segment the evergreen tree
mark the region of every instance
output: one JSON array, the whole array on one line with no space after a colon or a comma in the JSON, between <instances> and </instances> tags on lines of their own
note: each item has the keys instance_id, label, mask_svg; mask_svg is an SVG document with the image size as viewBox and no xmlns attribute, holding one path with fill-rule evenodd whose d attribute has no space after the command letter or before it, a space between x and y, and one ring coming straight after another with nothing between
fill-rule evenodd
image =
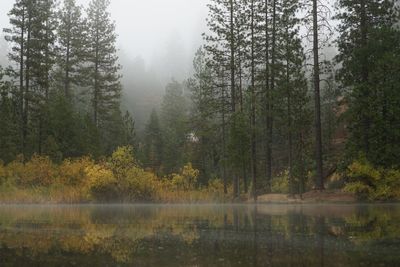
<instances>
[{"instance_id":1,"label":"evergreen tree","mask_svg":"<svg viewBox=\"0 0 400 267\"><path fill-rule=\"evenodd\" d=\"M184 90L183 85L174 80L168 84L166 88L166 93L163 100L161 110L161 120L163 132L164 147L163 156L164 169L166 173L178 172L180 167L187 163L186 161L187 157L185 148L186 149L188 133L188 129L187 125L188 121L188 115L187 100L184 94Z\"/></svg>"},{"instance_id":2,"label":"evergreen tree","mask_svg":"<svg viewBox=\"0 0 400 267\"><path fill-rule=\"evenodd\" d=\"M11 28L6 28L3 30L5 34L5 40L11 43L12 52L8 54L10 61L18 65L18 69L14 70L15 76L18 77L19 85L19 91L17 96L18 106L18 120L20 123L19 127L20 131L19 135L21 138L20 142L21 144L21 151L24 155L26 146L27 125L26 114L27 98L25 84L25 65L26 67L25 58L27 33L28 13L27 11L28 7L28 2L25 0L19 0L14 3L13 7L8 14L10 21Z\"/></svg>"},{"instance_id":3,"label":"evergreen tree","mask_svg":"<svg viewBox=\"0 0 400 267\"><path fill-rule=\"evenodd\" d=\"M240 46L238 42L241 33L238 34L239 26L243 20L241 18L242 6L240 1L234 0L225 1L221 0L213 0L208 6L209 8L208 25L210 32L209 34L205 36L206 43L205 48L214 63L214 67L225 73L223 75L228 82L230 93L225 96L230 98L230 114L233 115L237 112L238 98L237 92L238 66L238 60L239 48ZM239 178L236 167L236 164L232 163L231 164L233 172L234 196L235 198L239 196ZM237 149L230 152L240 154L240 147L235 144L231 144L230 147ZM238 127L231 125L230 130L238 129ZM230 120L230 124L234 124L236 120ZM229 140L233 140L236 138L230 138ZM230 135L234 135L234 133L229 133Z\"/></svg>"},{"instance_id":4,"label":"evergreen tree","mask_svg":"<svg viewBox=\"0 0 400 267\"><path fill-rule=\"evenodd\" d=\"M117 52L115 45L116 40L115 23L111 21L110 14L107 10L110 0L92 0L87 11L87 41L86 45L87 61L88 66L86 70L88 76L89 86L91 92L92 110L94 123L103 131L107 130L105 123L112 119L112 115L119 109L121 91L120 77L119 73L120 67L117 63L118 58L116 54Z\"/></svg>"},{"instance_id":5,"label":"evergreen tree","mask_svg":"<svg viewBox=\"0 0 400 267\"><path fill-rule=\"evenodd\" d=\"M0 159L7 163L15 159L15 158L19 152L19 146L17 116L17 106L15 95L15 89L12 83L4 79L4 71L0 65L0 120L1 124L0 131Z\"/></svg>"},{"instance_id":6,"label":"evergreen tree","mask_svg":"<svg viewBox=\"0 0 400 267\"><path fill-rule=\"evenodd\" d=\"M163 153L163 138L160 124L157 112L153 109L148 123L146 126L144 140L144 164L146 168L150 168L154 172L160 174L162 173Z\"/></svg>"},{"instance_id":7,"label":"evergreen tree","mask_svg":"<svg viewBox=\"0 0 400 267\"><path fill-rule=\"evenodd\" d=\"M349 115L350 119L349 126L351 136L349 144L352 149L353 155L361 152L371 162L378 165L389 166L398 163L393 156L400 152L398 126L400 122L397 114L400 101L398 75L394 73L399 69L399 31L396 25L399 17L398 9L394 6L394 1L388 0L373 1L365 0L344 1L340 0L338 4L340 11L337 17L341 22L339 29L340 37L338 38L339 54L336 59L342 65L338 76L342 85L348 92Z\"/></svg>"},{"instance_id":8,"label":"evergreen tree","mask_svg":"<svg viewBox=\"0 0 400 267\"><path fill-rule=\"evenodd\" d=\"M204 49L199 49L196 54L193 64L194 70L194 76L187 81L187 86L190 92L191 107L190 114L190 127L192 130L192 143L193 143L191 159L193 166L200 171L200 181L206 184L211 177L218 172L214 165L216 152L219 146L217 128L218 124L216 115L218 102L215 93L215 88L213 83L212 70L207 61L207 55Z\"/></svg>"},{"instance_id":9,"label":"evergreen tree","mask_svg":"<svg viewBox=\"0 0 400 267\"><path fill-rule=\"evenodd\" d=\"M57 43L57 60L56 81L56 85L63 89L65 97L72 99L74 86L82 86L86 85L84 78L83 66L84 66L86 57L84 52L85 44L85 24L86 22L82 16L81 12L82 6L77 6L75 0L64 0L61 8L58 12Z\"/></svg>"}]
</instances>

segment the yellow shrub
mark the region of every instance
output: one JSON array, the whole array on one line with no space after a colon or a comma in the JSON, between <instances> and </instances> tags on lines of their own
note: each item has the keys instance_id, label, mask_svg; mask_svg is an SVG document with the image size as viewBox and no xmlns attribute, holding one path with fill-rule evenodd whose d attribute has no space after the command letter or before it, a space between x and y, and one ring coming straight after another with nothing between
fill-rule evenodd
<instances>
[{"instance_id":1,"label":"yellow shrub","mask_svg":"<svg viewBox=\"0 0 400 267\"><path fill-rule=\"evenodd\" d=\"M171 182L173 186L174 187L179 190L191 190L195 188L199 174L199 171L193 168L191 163L187 163L189 164L185 165L179 174L172 174L171 178L172 176Z\"/></svg>"},{"instance_id":2,"label":"yellow shrub","mask_svg":"<svg viewBox=\"0 0 400 267\"><path fill-rule=\"evenodd\" d=\"M24 186L48 186L56 182L57 172L56 168L52 162L49 157L45 157L34 155L29 162L24 165L17 162L14 166L10 166L16 168L12 171L14 171L13 176L17 178L17 184Z\"/></svg>"},{"instance_id":3,"label":"yellow shrub","mask_svg":"<svg viewBox=\"0 0 400 267\"><path fill-rule=\"evenodd\" d=\"M126 172L131 168L135 166L136 166L136 162L134 158L133 152L133 148L130 146L125 146L123 147L119 147L112 155L109 161L110 161L111 167L114 173L118 178L125 175Z\"/></svg>"},{"instance_id":4,"label":"yellow shrub","mask_svg":"<svg viewBox=\"0 0 400 267\"><path fill-rule=\"evenodd\" d=\"M157 194L161 187L160 183L157 178L153 173L147 172L140 168L136 167L133 167L127 171L126 176L123 182L120 186L121 192L124 197L126 201L149 201L157 199Z\"/></svg>"},{"instance_id":5,"label":"yellow shrub","mask_svg":"<svg viewBox=\"0 0 400 267\"><path fill-rule=\"evenodd\" d=\"M20 155L17 159L10 163L5 167L5 179L14 184L20 181L22 176L23 176L24 168L23 159Z\"/></svg>"},{"instance_id":6,"label":"yellow shrub","mask_svg":"<svg viewBox=\"0 0 400 267\"><path fill-rule=\"evenodd\" d=\"M95 200L104 201L112 201L118 199L119 193L118 195L117 181L111 170L108 169L103 166L99 165L95 165L86 168L85 171L87 178L88 178L86 187L90 197Z\"/></svg>"},{"instance_id":7,"label":"yellow shrub","mask_svg":"<svg viewBox=\"0 0 400 267\"><path fill-rule=\"evenodd\" d=\"M287 170L283 172L276 177L272 179L271 188L272 186L272 192L277 193L288 193L289 191L289 173Z\"/></svg>"},{"instance_id":8,"label":"yellow shrub","mask_svg":"<svg viewBox=\"0 0 400 267\"><path fill-rule=\"evenodd\" d=\"M64 160L62 164L59 167L60 182L65 185L77 186L82 185L84 184L87 178L85 170L89 168L93 167L94 163L92 159L88 157L85 157L81 158L72 160L70 159Z\"/></svg>"},{"instance_id":9,"label":"yellow shrub","mask_svg":"<svg viewBox=\"0 0 400 267\"><path fill-rule=\"evenodd\" d=\"M223 181L222 181L219 179L214 179L209 181L207 189L210 193L220 194L224 194L224 186Z\"/></svg>"},{"instance_id":10,"label":"yellow shrub","mask_svg":"<svg viewBox=\"0 0 400 267\"><path fill-rule=\"evenodd\" d=\"M379 168L375 168L374 166L364 159L360 159L360 160L353 162L348 168L346 173L347 177L350 181L345 187L345 191L355 193L362 199L369 200L380 200L384 201L391 200L400 200L400 170Z\"/></svg>"},{"instance_id":11,"label":"yellow shrub","mask_svg":"<svg viewBox=\"0 0 400 267\"><path fill-rule=\"evenodd\" d=\"M369 198L372 194L374 190L373 188L359 181L357 182L353 182L346 184L345 188L344 189L345 192L353 193L357 194L359 198L365 200Z\"/></svg>"}]
</instances>

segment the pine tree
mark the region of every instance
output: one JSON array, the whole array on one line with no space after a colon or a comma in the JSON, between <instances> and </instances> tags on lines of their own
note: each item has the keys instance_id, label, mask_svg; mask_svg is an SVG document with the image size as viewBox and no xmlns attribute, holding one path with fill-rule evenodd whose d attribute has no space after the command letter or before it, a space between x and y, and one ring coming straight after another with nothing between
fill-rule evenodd
<instances>
[{"instance_id":1,"label":"pine tree","mask_svg":"<svg viewBox=\"0 0 400 267\"><path fill-rule=\"evenodd\" d=\"M17 98L15 97L15 93L16 89L11 82L4 79L5 73L0 65L0 120L1 124L0 131L0 161L7 163L15 159L15 158L19 152L19 146L17 116L17 110L18 106L16 102Z\"/></svg>"},{"instance_id":2,"label":"pine tree","mask_svg":"<svg viewBox=\"0 0 400 267\"><path fill-rule=\"evenodd\" d=\"M186 160L186 152L185 148L187 143L188 129L187 125L188 121L188 115L187 100L184 94L184 90L183 85L174 80L168 84L166 88L166 93L163 100L161 110L161 120L163 132L164 149L163 154L163 162L166 173L178 172L180 167L187 163Z\"/></svg>"},{"instance_id":3,"label":"pine tree","mask_svg":"<svg viewBox=\"0 0 400 267\"><path fill-rule=\"evenodd\" d=\"M162 134L161 127L158 116L156 110L153 110L150 117L148 124L146 126L144 140L144 146L143 150L144 158L144 164L146 168L150 168L154 173L160 174L162 173L163 153L163 138Z\"/></svg>"},{"instance_id":4,"label":"pine tree","mask_svg":"<svg viewBox=\"0 0 400 267\"><path fill-rule=\"evenodd\" d=\"M399 82L395 73L398 69L399 47L399 30L395 25L398 21L399 13L392 0L371 1L367 0L356 0L352 1L338 1L340 10L337 17L341 22L339 29L340 37L338 38L339 54L336 58L341 65L338 77L342 85L348 91L348 99L350 120L349 125L351 136L349 144L352 149L353 156L361 152L369 160L374 164L388 166L397 163L394 156L400 151L399 144L399 134L397 130L399 123L398 116L395 115L398 110L399 97L398 90Z\"/></svg>"},{"instance_id":5,"label":"pine tree","mask_svg":"<svg viewBox=\"0 0 400 267\"><path fill-rule=\"evenodd\" d=\"M63 87L65 97L69 99L73 96L73 92L74 86L82 86L86 85L83 75L84 73L83 68L86 58L84 53L85 43L85 21L81 13L82 6L77 6L75 0L64 0L62 8L58 12L58 19L59 21L57 29L57 59L56 82L57 86Z\"/></svg>"},{"instance_id":6,"label":"pine tree","mask_svg":"<svg viewBox=\"0 0 400 267\"><path fill-rule=\"evenodd\" d=\"M19 81L19 91L17 96L18 102L18 120L20 123L20 131L19 135L21 138L21 151L24 155L26 147L27 121L25 120L27 99L24 81L25 83L25 58L27 31L28 16L27 12L28 6L26 0L17 0L8 14L10 20L11 28L7 28L3 30L5 34L5 39L12 44L12 51L9 55L9 59L17 64L18 64L18 69L14 71Z\"/></svg>"},{"instance_id":7,"label":"pine tree","mask_svg":"<svg viewBox=\"0 0 400 267\"><path fill-rule=\"evenodd\" d=\"M224 72L223 76L229 81L229 88L230 94L226 94L230 99L230 113L234 119L236 114L238 102L237 87L238 69L237 62L237 58L239 50L238 37L238 23L240 24L242 20L237 18L241 18L241 8L240 1L234 0L225 1L221 0L213 0L208 6L209 8L208 25L210 32L209 34L205 36L206 43L205 48L214 62L216 68ZM236 164L231 162L233 172L234 196L236 199L239 195L239 178ZM230 147L238 150L231 152L240 154L240 147L235 144L230 144ZM231 125L230 130L239 129L235 125ZM236 120L230 120L230 124L234 124ZM234 133L228 133L233 137ZM228 140L234 140L235 138L231 138Z\"/></svg>"},{"instance_id":8,"label":"pine tree","mask_svg":"<svg viewBox=\"0 0 400 267\"><path fill-rule=\"evenodd\" d=\"M115 23L111 21L110 14L107 10L110 0L92 0L87 11L87 41L86 45L87 61L88 66L86 70L88 76L89 86L91 93L92 109L94 122L100 129L105 130L105 122L111 119L112 114L116 112L119 108L121 92L120 75L119 73L120 67L117 63L118 58L116 54L117 52L115 45L116 40Z\"/></svg>"},{"instance_id":9,"label":"pine tree","mask_svg":"<svg viewBox=\"0 0 400 267\"><path fill-rule=\"evenodd\" d=\"M283 92L283 97L286 102L286 116L283 116L286 124L287 154L288 168L289 190L292 194L296 193L295 178L295 162L300 159L294 157L294 154L299 130L296 126L296 121L300 119L302 115L300 111L302 106L308 106L305 100L307 93L307 82L305 77L304 68L305 57L299 35L299 20L296 15L299 7L299 0L286 1L282 5L282 16L280 22L280 27L282 32L281 45L283 46L282 51L282 61L283 69L282 78L280 82L280 86ZM306 128L306 124L304 124L302 129Z\"/></svg>"},{"instance_id":10,"label":"pine tree","mask_svg":"<svg viewBox=\"0 0 400 267\"><path fill-rule=\"evenodd\" d=\"M200 182L207 183L210 177L217 172L214 165L216 151L219 146L217 128L217 121L218 103L215 89L213 81L212 71L208 61L206 52L200 48L197 52L193 63L194 71L193 77L188 80L186 84L190 93L191 106L190 115L190 126L192 130L193 139L191 161L194 167L200 171Z\"/></svg>"},{"instance_id":11,"label":"pine tree","mask_svg":"<svg viewBox=\"0 0 400 267\"><path fill-rule=\"evenodd\" d=\"M14 72L19 76L18 112L20 117L21 141L22 153L27 154L34 152L34 151L41 152L41 146L45 133L43 126L45 123L46 112L45 110L50 88L51 79L50 74L54 61L54 28L56 24L54 22L54 2L51 0L27 0L23 1L17 1L9 14L12 28L4 30L7 33L6 40L13 43L13 50L9 57L13 61L19 64L19 70ZM30 146L28 150L28 143Z\"/></svg>"}]
</instances>

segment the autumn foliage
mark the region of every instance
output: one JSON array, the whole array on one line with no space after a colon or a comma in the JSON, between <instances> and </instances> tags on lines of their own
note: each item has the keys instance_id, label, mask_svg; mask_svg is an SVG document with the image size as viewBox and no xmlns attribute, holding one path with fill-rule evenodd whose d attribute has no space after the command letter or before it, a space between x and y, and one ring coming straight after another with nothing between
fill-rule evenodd
<instances>
[{"instance_id":1,"label":"autumn foliage","mask_svg":"<svg viewBox=\"0 0 400 267\"><path fill-rule=\"evenodd\" d=\"M97 162L89 156L75 159L67 159L58 165L52 162L49 157L35 155L27 162L20 158L6 165L0 163L0 201L8 203L12 202L19 203L31 202L36 203L70 203L113 202L117 203L158 202L200 202L221 200L224 198L222 181L212 180L207 187L198 186L199 171L193 168L191 163L186 164L179 173L175 173L165 177L157 177L154 173L144 170L134 157L133 147L128 146L119 148L108 158Z\"/></svg>"}]
</instances>

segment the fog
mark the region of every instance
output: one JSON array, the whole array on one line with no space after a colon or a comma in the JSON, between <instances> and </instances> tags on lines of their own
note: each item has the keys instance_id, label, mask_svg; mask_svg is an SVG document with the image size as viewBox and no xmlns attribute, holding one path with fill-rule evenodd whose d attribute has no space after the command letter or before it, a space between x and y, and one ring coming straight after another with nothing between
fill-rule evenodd
<instances>
[{"instance_id":1,"label":"fog","mask_svg":"<svg viewBox=\"0 0 400 267\"><path fill-rule=\"evenodd\" d=\"M123 106L134 114L138 128L142 128L151 110L159 105L167 82L173 78L180 80L187 78L190 74L193 56L195 52L202 43L201 33L206 30L207 0L111 0L110 11L112 18L116 23L116 29L118 36L117 45L119 50L120 62L123 67L123 81L125 95L123 99ZM16 0L1 0L0 19L0 28L9 27L7 14ZM5 65L6 51L6 45L3 37L0 39L0 64ZM78 3L87 6L90 0L77 0Z\"/></svg>"}]
</instances>

